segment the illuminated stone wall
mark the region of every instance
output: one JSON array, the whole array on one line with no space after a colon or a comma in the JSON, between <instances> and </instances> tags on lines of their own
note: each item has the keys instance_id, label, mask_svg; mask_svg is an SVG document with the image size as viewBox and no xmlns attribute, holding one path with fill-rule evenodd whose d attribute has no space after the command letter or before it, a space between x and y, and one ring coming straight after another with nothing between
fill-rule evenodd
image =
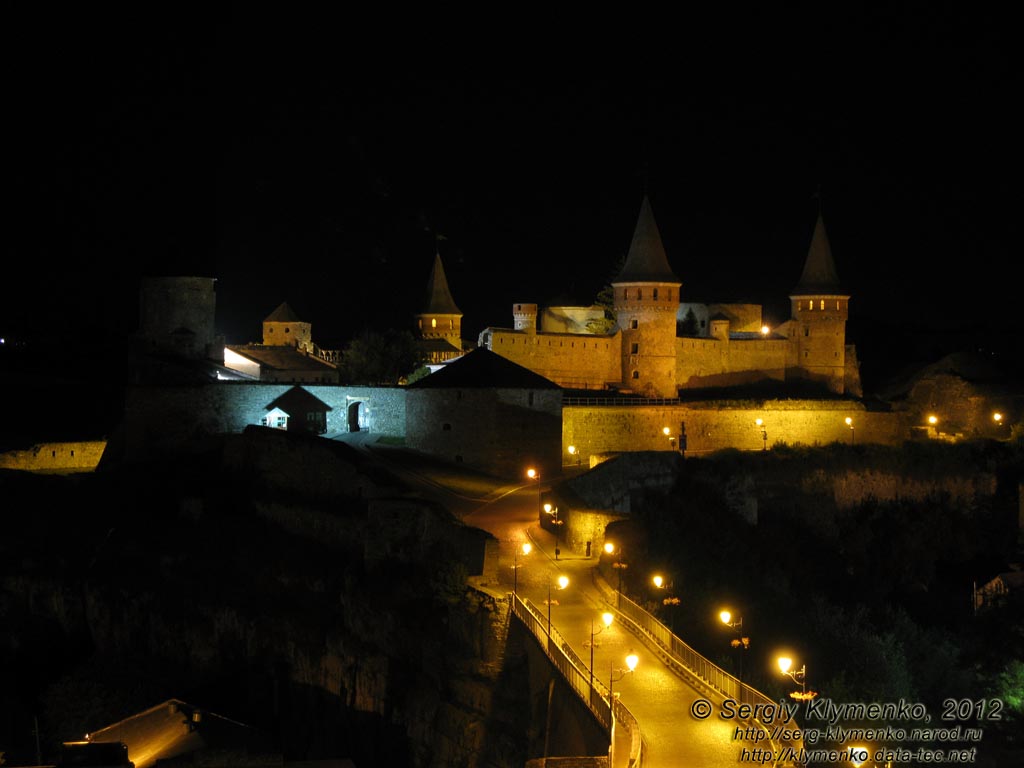
<instances>
[{"instance_id":1,"label":"illuminated stone wall","mask_svg":"<svg viewBox=\"0 0 1024 768\"><path fill-rule=\"evenodd\" d=\"M129 456L162 451L203 435L241 432L246 426L259 424L267 412L266 406L292 388L292 384L270 384L254 382L218 382L198 387L136 387L127 389L125 406L124 446ZM327 414L327 435L349 431L348 416L350 406L359 407L361 424L377 435L403 437L405 432L405 391L397 387L349 387L322 385L305 385L304 389L333 408Z\"/></svg>"},{"instance_id":2,"label":"illuminated stone wall","mask_svg":"<svg viewBox=\"0 0 1024 768\"><path fill-rule=\"evenodd\" d=\"M607 384L619 382L621 378L621 340L619 334L604 336L581 334L540 334L501 329L488 329L481 334L480 345L566 388L591 389L605 389Z\"/></svg>"},{"instance_id":3,"label":"illuminated stone wall","mask_svg":"<svg viewBox=\"0 0 1024 768\"><path fill-rule=\"evenodd\" d=\"M107 445L105 440L99 441L57 442L37 444L26 450L18 450L0 453L0 469L5 469L49 473L92 472L98 465Z\"/></svg>"},{"instance_id":4,"label":"illuminated stone wall","mask_svg":"<svg viewBox=\"0 0 1024 768\"><path fill-rule=\"evenodd\" d=\"M790 343L787 339L726 339L685 337L676 339L676 379L681 388L719 387L740 385L766 379L785 380L787 353Z\"/></svg>"},{"instance_id":5,"label":"illuminated stone wall","mask_svg":"<svg viewBox=\"0 0 1024 768\"><path fill-rule=\"evenodd\" d=\"M671 435L678 435L684 423L687 439L687 455L697 455L726 448L745 450L761 450L765 443L761 428L756 425L756 419L762 419L768 448L777 442L790 444L819 445L842 441L900 444L907 436L904 421L899 413L868 412L859 404L849 401L787 401L755 403L725 401L659 406L565 406L563 410L563 461L569 462L568 445L574 445L586 466L594 454L647 450L671 450L671 444L663 432L663 427L669 427ZM853 420L853 432L845 423L846 416Z\"/></svg>"}]
</instances>

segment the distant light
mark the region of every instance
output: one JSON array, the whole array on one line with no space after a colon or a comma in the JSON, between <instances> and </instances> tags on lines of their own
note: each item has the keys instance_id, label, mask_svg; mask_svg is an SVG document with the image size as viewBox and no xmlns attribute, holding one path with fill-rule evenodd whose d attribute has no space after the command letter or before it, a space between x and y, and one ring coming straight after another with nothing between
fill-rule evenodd
<instances>
[{"instance_id":1,"label":"distant light","mask_svg":"<svg viewBox=\"0 0 1024 768\"><path fill-rule=\"evenodd\" d=\"M731 613L726 610L722 610L719 615L721 621L725 624L729 624L731 620Z\"/></svg>"},{"instance_id":2,"label":"distant light","mask_svg":"<svg viewBox=\"0 0 1024 768\"><path fill-rule=\"evenodd\" d=\"M660 575L655 575L652 580L656 588L661 588L664 583L664 578Z\"/></svg>"},{"instance_id":3,"label":"distant light","mask_svg":"<svg viewBox=\"0 0 1024 768\"><path fill-rule=\"evenodd\" d=\"M615 547L614 543L610 542L606 542L604 545L604 549L606 553L611 554L615 551Z\"/></svg>"},{"instance_id":4,"label":"distant light","mask_svg":"<svg viewBox=\"0 0 1024 768\"><path fill-rule=\"evenodd\" d=\"M852 418L850 417L846 417L845 419L845 423L846 425L851 426L852 424Z\"/></svg>"},{"instance_id":5,"label":"distant light","mask_svg":"<svg viewBox=\"0 0 1024 768\"><path fill-rule=\"evenodd\" d=\"M667 427L663 427L662 431L666 436L670 434L670 428L666 426Z\"/></svg>"},{"instance_id":6,"label":"distant light","mask_svg":"<svg viewBox=\"0 0 1024 768\"><path fill-rule=\"evenodd\" d=\"M531 467L532 468L528 468L526 473L529 479L534 479L537 477L537 472L535 469Z\"/></svg>"},{"instance_id":7,"label":"distant light","mask_svg":"<svg viewBox=\"0 0 1024 768\"><path fill-rule=\"evenodd\" d=\"M626 663L628 668L630 672L633 672L637 666L638 662L638 656L631 651L626 658Z\"/></svg>"},{"instance_id":8,"label":"distant light","mask_svg":"<svg viewBox=\"0 0 1024 768\"><path fill-rule=\"evenodd\" d=\"M998 423L1002 421L1003 415L999 412L995 412L992 417L994 421ZM0 340L1 343L3 341L1 340Z\"/></svg>"},{"instance_id":9,"label":"distant light","mask_svg":"<svg viewBox=\"0 0 1024 768\"><path fill-rule=\"evenodd\" d=\"M532 550L532 545L528 542L523 542L521 549L523 554L528 556Z\"/></svg>"},{"instance_id":10,"label":"distant light","mask_svg":"<svg viewBox=\"0 0 1024 768\"><path fill-rule=\"evenodd\" d=\"M610 626L613 622L615 616L610 612L604 612L601 616L602 620L606 627Z\"/></svg>"},{"instance_id":11,"label":"distant light","mask_svg":"<svg viewBox=\"0 0 1024 768\"><path fill-rule=\"evenodd\" d=\"M762 426L763 424L763 420L762 418L758 418L755 420L755 424L758 426Z\"/></svg>"},{"instance_id":12,"label":"distant light","mask_svg":"<svg viewBox=\"0 0 1024 768\"><path fill-rule=\"evenodd\" d=\"M569 579L566 575L561 575L558 579L559 588L564 590L569 584Z\"/></svg>"},{"instance_id":13,"label":"distant light","mask_svg":"<svg viewBox=\"0 0 1024 768\"><path fill-rule=\"evenodd\" d=\"M933 415L929 415L928 418L928 423L932 425L936 424L937 422L937 417Z\"/></svg>"},{"instance_id":14,"label":"distant light","mask_svg":"<svg viewBox=\"0 0 1024 768\"><path fill-rule=\"evenodd\" d=\"M770 329L768 325L763 325L760 330L761 334L765 336L766 336L770 333Z\"/></svg>"},{"instance_id":15,"label":"distant light","mask_svg":"<svg viewBox=\"0 0 1024 768\"><path fill-rule=\"evenodd\" d=\"M574 455L576 451L576 446L574 445L569 445L568 448L568 452L570 455Z\"/></svg>"},{"instance_id":16,"label":"distant light","mask_svg":"<svg viewBox=\"0 0 1024 768\"><path fill-rule=\"evenodd\" d=\"M777 660L778 665L782 673L787 674L792 666L793 660L788 657L779 657Z\"/></svg>"}]
</instances>

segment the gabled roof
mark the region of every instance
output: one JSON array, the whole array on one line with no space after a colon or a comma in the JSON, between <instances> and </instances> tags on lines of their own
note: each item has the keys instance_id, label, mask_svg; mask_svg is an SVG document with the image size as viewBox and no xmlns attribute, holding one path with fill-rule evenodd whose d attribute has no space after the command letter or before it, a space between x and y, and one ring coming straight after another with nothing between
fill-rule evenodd
<instances>
[{"instance_id":1,"label":"gabled roof","mask_svg":"<svg viewBox=\"0 0 1024 768\"><path fill-rule=\"evenodd\" d=\"M630 248L623 268L613 283L652 282L681 284L679 280L670 268L658 228L654 218L648 197L644 196Z\"/></svg>"},{"instance_id":2,"label":"gabled roof","mask_svg":"<svg viewBox=\"0 0 1024 768\"><path fill-rule=\"evenodd\" d=\"M264 407L268 411L278 408L289 416L314 411L331 411L333 408L300 386L294 386Z\"/></svg>"},{"instance_id":3,"label":"gabled roof","mask_svg":"<svg viewBox=\"0 0 1024 768\"><path fill-rule=\"evenodd\" d=\"M461 311L456 305L450 292L446 277L439 253L435 257L433 268L428 282L423 310L420 314L433 314L462 315Z\"/></svg>"},{"instance_id":4,"label":"gabled roof","mask_svg":"<svg viewBox=\"0 0 1024 768\"><path fill-rule=\"evenodd\" d=\"M265 318L264 322L303 322L286 302L283 302L269 315Z\"/></svg>"},{"instance_id":5,"label":"gabled roof","mask_svg":"<svg viewBox=\"0 0 1024 768\"><path fill-rule=\"evenodd\" d=\"M227 345L227 349L258 364L262 367L273 370L294 371L310 371L337 370L334 366L318 358L302 353L294 347L283 345L277 346L255 345Z\"/></svg>"},{"instance_id":6,"label":"gabled roof","mask_svg":"<svg viewBox=\"0 0 1024 768\"><path fill-rule=\"evenodd\" d=\"M531 371L484 347L480 347L449 363L439 370L409 385L408 389L431 388L452 388L537 389L561 389L557 384Z\"/></svg>"},{"instance_id":7,"label":"gabled roof","mask_svg":"<svg viewBox=\"0 0 1024 768\"><path fill-rule=\"evenodd\" d=\"M801 278L797 285L791 292L791 296L812 295L836 295L842 292L823 219L819 213Z\"/></svg>"}]
</instances>

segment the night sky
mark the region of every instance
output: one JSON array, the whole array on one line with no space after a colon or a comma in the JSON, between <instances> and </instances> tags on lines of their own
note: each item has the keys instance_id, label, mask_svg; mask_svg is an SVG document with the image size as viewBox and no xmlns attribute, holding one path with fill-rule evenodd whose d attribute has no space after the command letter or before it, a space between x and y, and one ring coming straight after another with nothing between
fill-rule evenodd
<instances>
[{"instance_id":1,"label":"night sky","mask_svg":"<svg viewBox=\"0 0 1024 768\"><path fill-rule=\"evenodd\" d=\"M478 16L395 24L347 13L302 13L279 6L92 6L76 11L19 10L12 18L7 118L9 222L0 336L41 339L115 338L135 329L138 279L144 275L196 274L218 278L218 328L231 344L260 339L262 319L284 300L313 325L314 341L336 347L365 327L411 327L438 243L468 339L488 325L509 326L513 301L592 301L628 248L643 193L648 193L685 301L759 301L776 322L788 315L787 292L798 280L819 203L823 208L840 278L851 297L852 334L860 324L939 328L1008 324L1021 290L1009 254L1019 252L1019 73L1010 65L1013 26L1002 10L943 3L884 3L868 13L857 4L817 4L748 13L738 6L660 19L568 19Z\"/></svg>"}]
</instances>

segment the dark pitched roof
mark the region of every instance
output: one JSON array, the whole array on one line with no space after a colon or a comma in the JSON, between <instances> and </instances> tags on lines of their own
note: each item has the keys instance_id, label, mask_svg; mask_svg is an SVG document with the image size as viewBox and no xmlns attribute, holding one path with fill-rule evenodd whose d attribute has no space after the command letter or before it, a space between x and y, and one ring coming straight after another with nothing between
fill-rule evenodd
<instances>
[{"instance_id":1,"label":"dark pitched roof","mask_svg":"<svg viewBox=\"0 0 1024 768\"><path fill-rule=\"evenodd\" d=\"M264 407L267 411L279 408L290 416L313 411L331 411L333 408L300 386L294 386Z\"/></svg>"},{"instance_id":2,"label":"dark pitched roof","mask_svg":"<svg viewBox=\"0 0 1024 768\"><path fill-rule=\"evenodd\" d=\"M822 217L819 213L801 278L796 287L792 288L791 295L837 294L842 292L833 258L829 241Z\"/></svg>"},{"instance_id":3,"label":"dark pitched roof","mask_svg":"<svg viewBox=\"0 0 1024 768\"><path fill-rule=\"evenodd\" d=\"M271 314L265 318L264 322L303 322L286 302L282 302Z\"/></svg>"},{"instance_id":4,"label":"dark pitched roof","mask_svg":"<svg viewBox=\"0 0 1024 768\"><path fill-rule=\"evenodd\" d=\"M437 314L462 315L461 311L456 305L450 292L440 255L436 254L432 271L428 282L423 310L421 314Z\"/></svg>"},{"instance_id":5,"label":"dark pitched roof","mask_svg":"<svg viewBox=\"0 0 1024 768\"><path fill-rule=\"evenodd\" d=\"M619 283L632 282L646 282L681 283L670 268L658 228L648 199L646 195L643 200L629 251L624 265L619 275L613 282Z\"/></svg>"},{"instance_id":6,"label":"dark pitched roof","mask_svg":"<svg viewBox=\"0 0 1024 768\"><path fill-rule=\"evenodd\" d=\"M557 384L527 369L488 349L481 347L449 363L439 370L409 385L409 389L420 388L466 388L531 389L561 389Z\"/></svg>"},{"instance_id":7,"label":"dark pitched roof","mask_svg":"<svg viewBox=\"0 0 1024 768\"><path fill-rule=\"evenodd\" d=\"M418 346L423 352L430 353L459 353L463 351L446 339L442 338L429 338L427 339L421 339L417 341Z\"/></svg>"}]
</instances>

